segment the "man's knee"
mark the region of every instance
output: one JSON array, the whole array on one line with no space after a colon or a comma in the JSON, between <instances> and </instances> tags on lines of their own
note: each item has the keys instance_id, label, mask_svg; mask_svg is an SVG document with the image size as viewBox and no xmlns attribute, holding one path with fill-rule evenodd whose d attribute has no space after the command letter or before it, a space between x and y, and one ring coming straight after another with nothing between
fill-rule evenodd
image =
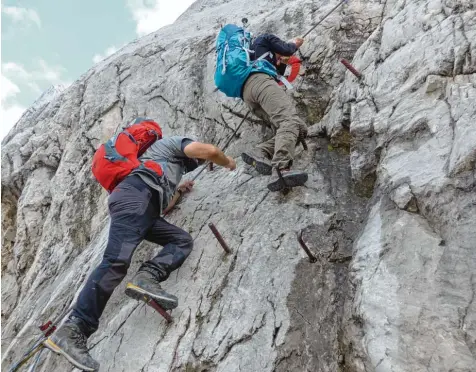
<instances>
[{"instance_id":1,"label":"man's knee","mask_svg":"<svg viewBox=\"0 0 476 372\"><path fill-rule=\"evenodd\" d=\"M294 120L285 120L285 122L281 125L280 126L277 131L277 134L283 134L298 138L300 127L298 122Z\"/></svg>"},{"instance_id":2,"label":"man's knee","mask_svg":"<svg viewBox=\"0 0 476 372\"><path fill-rule=\"evenodd\" d=\"M193 248L193 239L191 235L188 232L184 231L183 231L179 240L179 242L181 249L185 252L186 252L187 257L189 255Z\"/></svg>"},{"instance_id":3,"label":"man's knee","mask_svg":"<svg viewBox=\"0 0 476 372\"><path fill-rule=\"evenodd\" d=\"M109 259L104 257L98 269L102 273L101 277L94 280L95 283L99 290L107 293L111 293L116 287L124 279L127 274L128 269L130 265L130 262L122 260L114 259Z\"/></svg>"},{"instance_id":4,"label":"man's knee","mask_svg":"<svg viewBox=\"0 0 476 372\"><path fill-rule=\"evenodd\" d=\"M105 267L110 272L109 276L120 277L120 276L125 277L130 266L132 257L129 255L125 256L117 255L110 255L106 253L103 258L101 265L104 269Z\"/></svg>"},{"instance_id":5,"label":"man's knee","mask_svg":"<svg viewBox=\"0 0 476 372\"><path fill-rule=\"evenodd\" d=\"M271 120L277 129L285 127L290 128L296 128L298 131L300 119L295 110L289 110L285 105L280 106L276 106L273 111L270 115Z\"/></svg>"}]
</instances>

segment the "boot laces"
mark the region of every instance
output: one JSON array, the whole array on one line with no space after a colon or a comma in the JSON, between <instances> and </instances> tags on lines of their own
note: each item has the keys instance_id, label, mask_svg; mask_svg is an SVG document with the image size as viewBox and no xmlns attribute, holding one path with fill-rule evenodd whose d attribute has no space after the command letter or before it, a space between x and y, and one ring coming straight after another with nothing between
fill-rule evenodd
<instances>
[{"instance_id":1,"label":"boot laces","mask_svg":"<svg viewBox=\"0 0 476 372\"><path fill-rule=\"evenodd\" d=\"M148 270L143 270L147 273L148 273L149 280L155 284L160 288L161 288L160 283L160 281L156 275Z\"/></svg>"},{"instance_id":2,"label":"boot laces","mask_svg":"<svg viewBox=\"0 0 476 372\"><path fill-rule=\"evenodd\" d=\"M75 331L71 333L71 339L73 339L76 345L77 346L83 349L87 349L87 338L85 334L78 330L75 330Z\"/></svg>"},{"instance_id":3,"label":"boot laces","mask_svg":"<svg viewBox=\"0 0 476 372\"><path fill-rule=\"evenodd\" d=\"M151 278L154 283L155 284L159 287L157 288L161 288L160 283L160 282L156 276L154 275L152 275L152 278Z\"/></svg>"}]
</instances>

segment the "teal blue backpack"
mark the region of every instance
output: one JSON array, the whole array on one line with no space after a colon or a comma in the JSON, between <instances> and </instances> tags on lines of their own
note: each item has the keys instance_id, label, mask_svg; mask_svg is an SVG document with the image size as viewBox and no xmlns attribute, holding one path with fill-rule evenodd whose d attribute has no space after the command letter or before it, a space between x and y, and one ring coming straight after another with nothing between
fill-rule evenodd
<instances>
[{"instance_id":1,"label":"teal blue backpack","mask_svg":"<svg viewBox=\"0 0 476 372\"><path fill-rule=\"evenodd\" d=\"M227 24L219 32L216 42L216 68L214 78L214 82L218 89L229 97L241 97L243 85L250 74L254 72L260 72L265 73L275 78L277 77L277 72L274 66L266 60L261 58L253 60L251 46L251 35L241 27L231 24Z\"/></svg>"}]
</instances>

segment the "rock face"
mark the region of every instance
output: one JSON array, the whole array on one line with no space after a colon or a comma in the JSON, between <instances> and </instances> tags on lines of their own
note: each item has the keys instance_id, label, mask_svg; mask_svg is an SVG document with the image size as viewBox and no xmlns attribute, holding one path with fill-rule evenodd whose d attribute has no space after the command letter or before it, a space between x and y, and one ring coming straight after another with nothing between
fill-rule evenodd
<instances>
[{"instance_id":1,"label":"rock face","mask_svg":"<svg viewBox=\"0 0 476 372\"><path fill-rule=\"evenodd\" d=\"M179 297L180 305L172 314L175 321L169 326L153 310L126 297L120 285L107 305L100 328L89 344L103 371L472 371L476 365L476 60L476 12L473 0L352 1L337 10L310 35L301 51L306 69L290 93L313 133L326 133L328 138L308 138L309 151L298 148L295 167L309 172L309 182L286 196L267 192L265 179L240 163L235 173L219 169L201 174L195 189L166 219L190 232L195 240L194 250L184 265L165 282L165 288ZM107 196L89 172L95 148L137 115L155 117L167 134L188 134L222 146L246 112L246 106L213 90L214 56L208 52L222 23L239 23L243 15L249 19L253 33L271 32L287 38L302 34L336 4L322 1L289 1L199 0L175 23L132 43L98 64L48 103L28 110L2 144L2 369L18 359L40 334L36 326L56 316L73 302L87 275L99 262L108 237ZM228 150L233 157L271 135L261 132L258 118L249 119ZM41 371L63 371L72 369L66 360L46 352L39 363ZM159 249L146 241L137 248L127 280L143 261ZM234 252L226 256L206 225L213 221ZM317 263L310 263L295 238L300 229L307 244L317 257ZM364 76L359 81L339 63L339 58L347 58Z\"/></svg>"},{"instance_id":2,"label":"rock face","mask_svg":"<svg viewBox=\"0 0 476 372\"><path fill-rule=\"evenodd\" d=\"M49 103L57 97L65 90L65 86L60 84L61 85L54 85L50 86L47 90L43 92L39 98L33 103L32 107L30 107L29 111L36 111L41 109L41 108Z\"/></svg>"}]
</instances>

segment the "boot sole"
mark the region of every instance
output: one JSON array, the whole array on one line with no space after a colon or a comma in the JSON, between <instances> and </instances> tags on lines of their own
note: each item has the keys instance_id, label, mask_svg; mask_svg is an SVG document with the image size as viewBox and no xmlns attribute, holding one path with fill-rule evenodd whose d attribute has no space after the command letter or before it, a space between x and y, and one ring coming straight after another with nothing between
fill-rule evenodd
<instances>
[{"instance_id":1,"label":"boot sole","mask_svg":"<svg viewBox=\"0 0 476 372\"><path fill-rule=\"evenodd\" d=\"M62 355L72 364L76 367L84 371L98 371L95 369L93 369L82 364L78 362L57 345L49 338L43 343L46 348L57 354Z\"/></svg>"},{"instance_id":2,"label":"boot sole","mask_svg":"<svg viewBox=\"0 0 476 372\"><path fill-rule=\"evenodd\" d=\"M290 188L301 186L305 184L305 183L308 179L308 175L304 173L305 174L301 174L290 176L283 176L284 180L285 180L286 186L283 185L281 179L278 178L277 180L273 182L268 184L267 186L270 191L275 192Z\"/></svg>"},{"instance_id":3,"label":"boot sole","mask_svg":"<svg viewBox=\"0 0 476 372\"><path fill-rule=\"evenodd\" d=\"M271 175L272 171L272 167L271 164L257 160L251 156L246 153L242 153L241 157L244 162L249 165L254 167L258 172L259 173L263 175Z\"/></svg>"},{"instance_id":4,"label":"boot sole","mask_svg":"<svg viewBox=\"0 0 476 372\"><path fill-rule=\"evenodd\" d=\"M147 302L151 299L155 300L160 306L166 310L171 310L177 307L178 303L175 301L171 301L170 298L154 294L143 289L129 282L126 287L125 294L130 297L136 300L141 301Z\"/></svg>"}]
</instances>

